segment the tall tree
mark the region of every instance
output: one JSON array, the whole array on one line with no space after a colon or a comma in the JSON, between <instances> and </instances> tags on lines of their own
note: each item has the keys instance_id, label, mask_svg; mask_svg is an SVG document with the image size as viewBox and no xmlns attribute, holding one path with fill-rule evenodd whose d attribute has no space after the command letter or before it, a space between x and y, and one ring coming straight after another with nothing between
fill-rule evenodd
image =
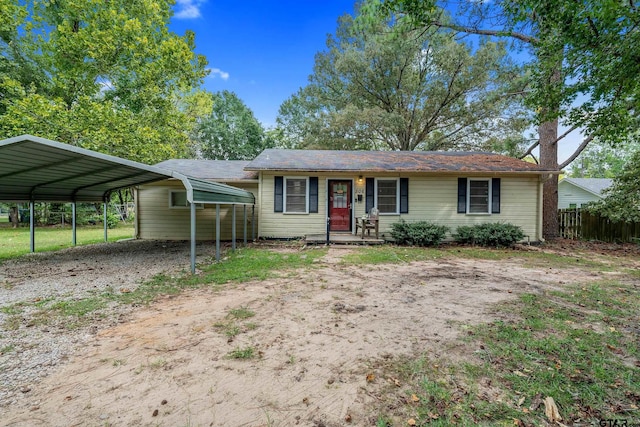
<instances>
[{"instance_id":1,"label":"tall tree","mask_svg":"<svg viewBox=\"0 0 640 427\"><path fill-rule=\"evenodd\" d=\"M437 27L416 29L409 20L399 17L391 21L384 19L371 20L365 25L354 25L354 17L347 15L340 18L335 37L328 36L327 50L316 55L314 70L308 85L282 104L277 121L290 145L295 146L353 149L425 150L465 149L476 147L499 138L516 123L522 124L521 110L509 108L513 99L503 96L510 87L505 82L517 82L519 71L505 60L505 50L502 44L481 40L476 45L456 40L454 33L438 31Z\"/></svg>"},{"instance_id":2,"label":"tall tree","mask_svg":"<svg viewBox=\"0 0 640 427\"><path fill-rule=\"evenodd\" d=\"M196 155L201 158L210 159L235 160L249 160L254 158L266 148L271 148L274 144L273 139L268 137L259 121L255 118L251 110L238 98L236 94L227 90L213 94L213 106L210 114L202 119L198 124L194 133L193 138L196 143Z\"/></svg>"},{"instance_id":3,"label":"tall tree","mask_svg":"<svg viewBox=\"0 0 640 427\"><path fill-rule=\"evenodd\" d=\"M194 53L194 35L191 31L180 37L168 30L173 0L114 0L107 2L99 0L74 0L42 1L0 0L0 6L18 20L13 27L2 20L0 30L3 63L0 67L0 137L29 133L136 160L151 163L185 154L189 145L189 132L194 124L193 109L202 103L203 94L197 90L207 72L205 58Z\"/></svg>"},{"instance_id":4,"label":"tall tree","mask_svg":"<svg viewBox=\"0 0 640 427\"><path fill-rule=\"evenodd\" d=\"M370 3L370 12L400 12L408 15L424 26L438 26L466 34L473 34L511 40L531 56L530 67L532 77L529 84L527 101L537 112L539 141L524 154L529 154L538 145L540 152L540 163L548 167L562 169L572 162L594 137L606 142L618 143L629 133L638 114L639 85L636 77L640 71L640 62L637 47L640 43L640 17L634 1L604 0L590 0L579 2L568 0L500 0L493 2L465 2L461 4L446 0L385 0L381 8L379 2ZM557 177L544 182L543 228L545 237L552 238L558 235L557 213ZM587 135L583 142L567 160L558 165L558 144L568 133L581 128ZM453 21L442 19L443 10L458 10ZM569 131L558 136L559 121L568 126Z\"/></svg>"}]
</instances>

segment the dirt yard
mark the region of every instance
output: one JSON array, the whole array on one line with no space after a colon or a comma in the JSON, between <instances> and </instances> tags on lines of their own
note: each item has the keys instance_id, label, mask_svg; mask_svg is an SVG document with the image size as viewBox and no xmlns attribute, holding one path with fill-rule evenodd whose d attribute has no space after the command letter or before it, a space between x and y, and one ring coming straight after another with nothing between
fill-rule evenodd
<instances>
[{"instance_id":1,"label":"dirt yard","mask_svg":"<svg viewBox=\"0 0 640 427\"><path fill-rule=\"evenodd\" d=\"M338 260L354 249L333 246L315 268L282 273L278 279L230 285L221 291L196 290L161 299L149 307L137 308L123 322L100 328L41 381L24 385L20 396L10 405L0 406L0 426L313 426L374 425L376 414L370 410L377 387L390 380L375 370L376 361L403 355L428 354L432 357L456 358L455 340L464 325L488 321L498 315L492 310L496 303L517 297L521 292L541 293L573 283L593 280L595 275L578 270L524 267L513 261L491 261L450 258L435 261L360 267L341 265ZM76 280L88 280L99 271L85 269ZM252 317L230 316L233 312L254 313Z\"/></svg>"}]
</instances>

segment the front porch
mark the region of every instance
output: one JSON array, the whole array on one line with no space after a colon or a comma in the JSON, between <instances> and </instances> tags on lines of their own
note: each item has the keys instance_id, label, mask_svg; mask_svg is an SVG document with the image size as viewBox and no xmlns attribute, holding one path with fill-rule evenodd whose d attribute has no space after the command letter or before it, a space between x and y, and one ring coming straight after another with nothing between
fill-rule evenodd
<instances>
[{"instance_id":1,"label":"front porch","mask_svg":"<svg viewBox=\"0 0 640 427\"><path fill-rule=\"evenodd\" d=\"M332 232L330 235L330 244L353 245L377 245L384 244L385 240L382 238L376 239L375 236L371 236L365 235L364 239L359 235L354 235L349 232ZM305 244L326 244L327 238L327 234L314 234L305 236Z\"/></svg>"}]
</instances>

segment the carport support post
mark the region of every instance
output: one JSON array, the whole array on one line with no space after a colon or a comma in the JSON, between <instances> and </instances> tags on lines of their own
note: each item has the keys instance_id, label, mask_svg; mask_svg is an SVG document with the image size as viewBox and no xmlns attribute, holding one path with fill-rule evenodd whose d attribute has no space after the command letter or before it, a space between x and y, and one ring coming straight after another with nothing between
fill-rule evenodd
<instances>
[{"instance_id":1,"label":"carport support post","mask_svg":"<svg viewBox=\"0 0 640 427\"><path fill-rule=\"evenodd\" d=\"M191 273L195 275L196 255L196 207L195 203L190 203L190 235L191 239L190 246L191 268Z\"/></svg>"},{"instance_id":2,"label":"carport support post","mask_svg":"<svg viewBox=\"0 0 640 427\"><path fill-rule=\"evenodd\" d=\"M236 206L234 203L232 206L232 250L236 250Z\"/></svg>"},{"instance_id":3,"label":"carport support post","mask_svg":"<svg viewBox=\"0 0 640 427\"><path fill-rule=\"evenodd\" d=\"M246 248L247 244L247 208L246 203L244 206L243 204L244 223L244 245Z\"/></svg>"},{"instance_id":4,"label":"carport support post","mask_svg":"<svg viewBox=\"0 0 640 427\"><path fill-rule=\"evenodd\" d=\"M255 205L252 205L252 216L251 220L252 224L252 241L255 241Z\"/></svg>"},{"instance_id":5,"label":"carport support post","mask_svg":"<svg viewBox=\"0 0 640 427\"><path fill-rule=\"evenodd\" d=\"M72 242L73 246L76 246L77 241L76 236L77 238L76 231L76 204L75 200L72 204ZM63 213L63 219L64 217L64 211Z\"/></svg>"},{"instance_id":6,"label":"carport support post","mask_svg":"<svg viewBox=\"0 0 640 427\"><path fill-rule=\"evenodd\" d=\"M32 199L29 204L30 220L30 249L31 253L35 252L35 229L34 206L34 202Z\"/></svg>"},{"instance_id":7,"label":"carport support post","mask_svg":"<svg viewBox=\"0 0 640 427\"><path fill-rule=\"evenodd\" d=\"M108 241L107 222L107 203L106 200L103 204L103 216L104 236L104 241L106 242Z\"/></svg>"},{"instance_id":8,"label":"carport support post","mask_svg":"<svg viewBox=\"0 0 640 427\"><path fill-rule=\"evenodd\" d=\"M216 204L216 261L220 261L220 204Z\"/></svg>"}]
</instances>

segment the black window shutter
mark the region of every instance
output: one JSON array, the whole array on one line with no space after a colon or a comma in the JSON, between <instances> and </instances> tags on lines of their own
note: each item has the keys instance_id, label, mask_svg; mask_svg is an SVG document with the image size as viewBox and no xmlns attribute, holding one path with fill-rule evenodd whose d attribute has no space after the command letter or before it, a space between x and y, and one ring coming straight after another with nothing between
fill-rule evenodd
<instances>
[{"instance_id":1,"label":"black window shutter","mask_svg":"<svg viewBox=\"0 0 640 427\"><path fill-rule=\"evenodd\" d=\"M409 203L408 199L409 195L409 178L400 178L400 213L409 213Z\"/></svg>"},{"instance_id":2,"label":"black window shutter","mask_svg":"<svg viewBox=\"0 0 640 427\"><path fill-rule=\"evenodd\" d=\"M467 183L467 178L458 178L458 192L457 213L466 213Z\"/></svg>"},{"instance_id":3,"label":"black window shutter","mask_svg":"<svg viewBox=\"0 0 640 427\"><path fill-rule=\"evenodd\" d=\"M495 214L500 213L500 198L501 178L492 178L492 205L491 212Z\"/></svg>"},{"instance_id":4,"label":"black window shutter","mask_svg":"<svg viewBox=\"0 0 640 427\"><path fill-rule=\"evenodd\" d=\"M274 176L274 183L275 186L274 191L274 212L283 212L283 176Z\"/></svg>"},{"instance_id":5,"label":"black window shutter","mask_svg":"<svg viewBox=\"0 0 640 427\"><path fill-rule=\"evenodd\" d=\"M309 213L318 213L318 177L309 177Z\"/></svg>"},{"instance_id":6,"label":"black window shutter","mask_svg":"<svg viewBox=\"0 0 640 427\"><path fill-rule=\"evenodd\" d=\"M369 213L371 209L374 205L375 197L375 178L366 178L366 192L365 213Z\"/></svg>"}]
</instances>

